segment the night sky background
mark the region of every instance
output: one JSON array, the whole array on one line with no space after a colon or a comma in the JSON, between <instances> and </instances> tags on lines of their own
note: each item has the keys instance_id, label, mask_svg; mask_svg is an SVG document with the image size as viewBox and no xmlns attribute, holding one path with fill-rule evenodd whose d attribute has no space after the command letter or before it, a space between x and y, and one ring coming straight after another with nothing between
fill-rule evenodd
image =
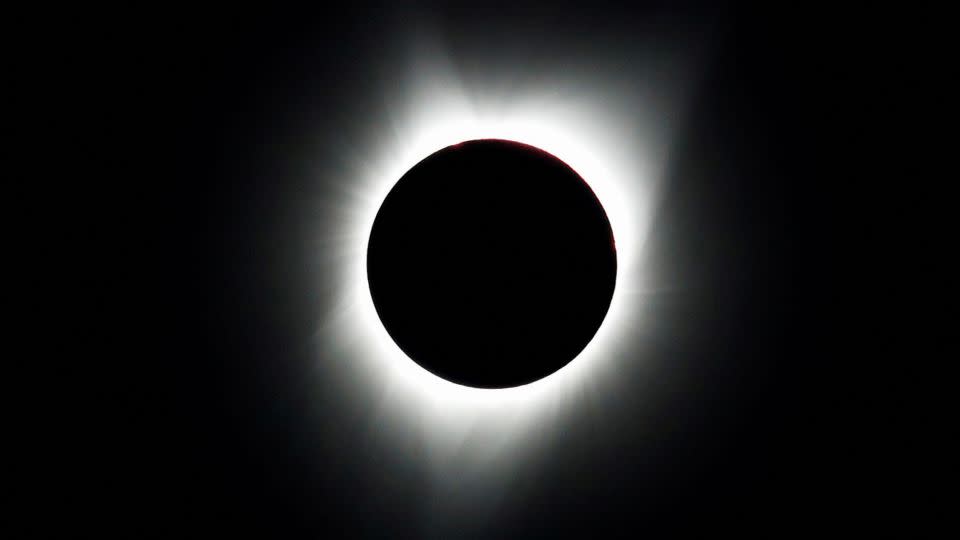
<instances>
[{"instance_id":1,"label":"night sky background","mask_svg":"<svg viewBox=\"0 0 960 540\"><path fill-rule=\"evenodd\" d=\"M895 98L907 75L875 85L877 74L898 72L909 60L879 45L890 37L865 14L816 10L758 12L715 6L708 9L619 8L592 1L583 6L409 6L393 3L294 11L234 7L227 11L83 13L57 55L60 83L50 93L78 113L65 137L89 162L64 198L84 201L82 225L65 226L62 235L78 244L76 279L85 295L67 311L82 335L64 378L71 388L61 404L59 439L49 460L58 512L40 525L126 537L418 537L431 538L676 537L695 533L755 537L864 536L872 532L929 531L938 516L921 449L926 425L913 414L909 359L876 294L899 295L871 268L897 236L875 219L872 191L886 166L865 167L891 148L877 144L876 114L900 115ZM317 201L319 178L305 174L301 156L318 147L317 161L364 153L356 133L378 128L367 120L390 92L392 51L422 28L439 37L465 73L475 64L520 63L532 73L562 70L570 57L630 74L630 65L694 35L701 46L663 175L663 192L644 255L680 292L654 296L643 369L624 364L614 393L583 402L502 482L438 495L424 479L425 459L408 446L370 443L371 407L315 367L339 360L318 353L316 331L335 296L315 262L317 211L338 201Z\"/></svg>"}]
</instances>

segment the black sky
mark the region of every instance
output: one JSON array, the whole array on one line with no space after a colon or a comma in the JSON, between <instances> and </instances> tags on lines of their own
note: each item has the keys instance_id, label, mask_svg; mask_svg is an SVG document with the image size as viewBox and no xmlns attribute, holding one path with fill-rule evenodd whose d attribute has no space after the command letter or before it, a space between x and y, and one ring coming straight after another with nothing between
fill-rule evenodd
<instances>
[{"instance_id":1,"label":"black sky","mask_svg":"<svg viewBox=\"0 0 960 540\"><path fill-rule=\"evenodd\" d=\"M877 155L873 119L888 107L890 88L872 84L874 74L900 62L877 45L885 38L865 14L815 10L753 12L740 9L617 8L590 2L589 6L418 8L389 4L292 12L255 8L219 12L87 13L75 44L63 43L56 63L61 83L50 93L78 113L66 133L88 163L67 192L83 195L85 226L65 232L85 245L75 277L91 294L68 311L84 333L82 357L67 370L77 383L63 403L62 435L51 460L57 500L65 504L50 524L129 537L236 536L283 537L674 537L692 533L755 537L860 535L928 527L932 518L916 464L907 457L918 427L890 395L911 395L889 383L898 336L875 342L882 329L875 292L883 283L860 263L876 260L880 232L865 212L876 177L862 166ZM647 371L625 367L617 393L571 414L569 430L542 444L543 451L494 492L463 493L442 505L423 479L424 462L407 448L371 447L362 434L370 418L347 388L309 381L318 359L314 331L336 294L318 285L313 239L316 188L297 159L308 148L363 154L354 144L379 96L389 93L391 48L423 27L441 35L466 74L479 63L520 62L548 71L562 58L592 57L605 66L628 65L673 36L710 35L671 149L661 204L646 248L659 273L688 286L683 294L655 299L657 336L647 354L668 376L650 381Z\"/></svg>"}]
</instances>

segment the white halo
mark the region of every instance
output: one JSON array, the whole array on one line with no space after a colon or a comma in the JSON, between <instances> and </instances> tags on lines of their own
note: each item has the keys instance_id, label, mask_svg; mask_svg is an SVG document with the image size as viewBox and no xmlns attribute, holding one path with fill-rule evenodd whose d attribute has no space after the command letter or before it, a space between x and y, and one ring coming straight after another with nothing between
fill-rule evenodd
<instances>
[{"instance_id":1,"label":"white halo","mask_svg":"<svg viewBox=\"0 0 960 540\"><path fill-rule=\"evenodd\" d=\"M391 113L376 123L378 140L362 146L367 152L345 173L339 171L348 206L332 226L344 232L335 264L338 306L321 331L322 358L350 362L335 370L356 399L365 399L388 420L378 424L405 438L419 432L428 451L458 450L468 434L474 442L471 451L484 455L502 450L507 443L521 439L512 435L542 428L545 420L608 378L612 366L637 354L626 345L635 340L643 297L642 252L657 198L657 174L665 158L650 155L664 146L665 128L629 106L631 98L618 91L597 92L590 99L558 93L555 80L549 88L537 87L512 92L508 99L468 96L454 76L446 79L434 75L418 77L419 86L390 108ZM555 373L527 385L503 389L480 389L454 384L427 371L405 355L387 333L373 306L366 275L366 253L371 226L386 195L406 172L425 157L454 143L487 138L514 140L545 150L568 164L589 184L606 211L617 246L617 283L606 318L591 341L577 357Z\"/></svg>"}]
</instances>

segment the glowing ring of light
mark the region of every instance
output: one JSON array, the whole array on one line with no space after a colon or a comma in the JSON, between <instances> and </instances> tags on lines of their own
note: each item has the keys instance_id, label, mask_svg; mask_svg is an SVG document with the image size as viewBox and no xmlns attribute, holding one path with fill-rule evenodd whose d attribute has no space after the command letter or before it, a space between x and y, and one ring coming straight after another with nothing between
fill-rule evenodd
<instances>
[{"instance_id":1,"label":"glowing ring of light","mask_svg":"<svg viewBox=\"0 0 960 540\"><path fill-rule=\"evenodd\" d=\"M557 403L558 398L575 393L606 365L617 340L633 328L636 311L636 292L639 288L636 266L649 222L651 187L637 161L637 148L626 156L614 109L540 99L535 103L517 103L510 111L498 106L487 112L460 99L447 89L435 87L431 92L420 92L425 103L408 108L411 115L394 141L376 148L354 190L364 198L354 211L348 225L350 247L340 284L345 287L344 310L336 333L355 350L355 358L368 364L365 371L388 393L394 396L397 404L444 416L520 409L531 414ZM615 292L604 323L582 353L562 369L545 378L523 386L504 389L478 389L458 385L431 374L409 359L390 338L375 312L365 273L368 238L376 215L386 195L404 173L428 155L451 144L481 138L511 139L546 150L568 164L587 181L606 210L617 244L619 270Z\"/></svg>"}]
</instances>

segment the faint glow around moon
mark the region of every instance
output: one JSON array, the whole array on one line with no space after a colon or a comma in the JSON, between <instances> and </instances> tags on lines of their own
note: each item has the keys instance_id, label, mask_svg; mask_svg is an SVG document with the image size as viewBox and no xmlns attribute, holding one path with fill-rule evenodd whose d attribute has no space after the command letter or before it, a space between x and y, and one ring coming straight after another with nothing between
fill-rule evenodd
<instances>
[{"instance_id":1,"label":"faint glow around moon","mask_svg":"<svg viewBox=\"0 0 960 540\"><path fill-rule=\"evenodd\" d=\"M406 147L395 149L395 156L387 160L383 170L367 181L371 191L368 205L359 212L353 226L356 237L363 240L358 252L364 257L351 261L355 299L358 308L357 329L369 332L369 356L382 359L382 368L409 385L411 391L435 396L446 405L478 405L485 402L510 401L528 401L568 387L577 377L582 377L606 350L605 342L617 338L610 328L633 307L622 292L632 290L631 283L622 283L635 275L630 269L639 252L637 233L637 209L632 207L632 201L643 197L639 192L643 184L632 180L637 171L623 171L616 159L615 145L605 144L602 129L591 130L557 107L531 108L528 112L494 115L482 115L468 109L430 107L420 113L422 120L412 127ZM366 279L365 258L370 230L380 205L400 177L421 160L434 152L451 144L480 138L495 138L519 141L545 150L567 163L587 181L605 208L613 230L621 269L614 297L604 323L596 336L582 353L566 367L550 376L525 386L492 390L467 387L446 381L421 368L400 350L386 332L374 308Z\"/></svg>"},{"instance_id":2,"label":"faint glow around moon","mask_svg":"<svg viewBox=\"0 0 960 540\"><path fill-rule=\"evenodd\" d=\"M425 447L458 449L468 434L474 442L472 452L493 452L523 432L523 441L530 441L530 430L538 429L578 397L599 387L625 358L637 361L637 350L627 350L627 343L635 343L643 297L642 251L656 201L656 178L664 158L649 159L662 145L662 129L643 113L640 99L614 90L584 93L571 82L569 93L556 81L483 97L483 89L467 88L441 65L429 65L412 74L416 82L408 92L393 92L389 113L370 120L376 134L359 146L362 154L340 175L346 207L339 222L330 226L347 233L339 239L339 253L325 255L336 261L338 307L324 327L325 357L350 364L339 368L357 397L374 402L393 432L409 437L416 432L431 443ZM543 149L567 163L589 184L607 212L616 243L618 264L616 287L607 316L593 339L576 358L556 373L527 385L505 389L479 389L458 385L431 374L405 355L388 335L374 308L366 276L367 243L374 219L385 197L402 175L425 157L451 144L483 137L514 140Z\"/></svg>"}]
</instances>

